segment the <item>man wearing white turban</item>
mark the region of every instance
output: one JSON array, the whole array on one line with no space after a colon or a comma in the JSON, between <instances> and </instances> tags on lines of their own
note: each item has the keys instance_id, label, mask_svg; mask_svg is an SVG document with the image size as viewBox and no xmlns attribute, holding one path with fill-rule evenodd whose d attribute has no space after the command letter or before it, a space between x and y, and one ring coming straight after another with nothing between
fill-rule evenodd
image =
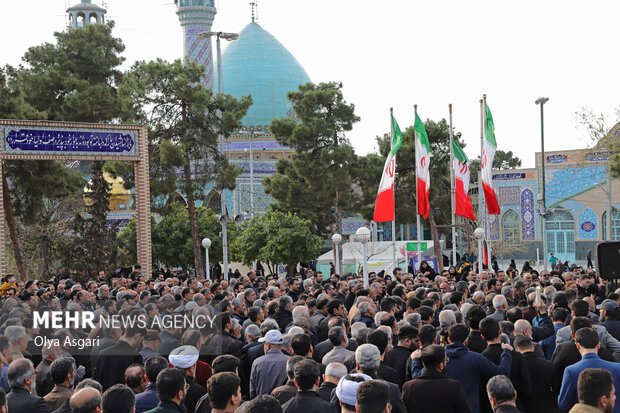
<instances>
[{"instance_id":1,"label":"man wearing white turban","mask_svg":"<svg viewBox=\"0 0 620 413\"><path fill-rule=\"evenodd\" d=\"M184 345L172 350L169 356L170 363L176 368L185 370L186 382L189 387L187 393L184 403L189 413L194 413L197 402L207 393L206 389L194 381L197 361L199 357L199 353L196 347L189 345Z\"/></svg>"}]
</instances>

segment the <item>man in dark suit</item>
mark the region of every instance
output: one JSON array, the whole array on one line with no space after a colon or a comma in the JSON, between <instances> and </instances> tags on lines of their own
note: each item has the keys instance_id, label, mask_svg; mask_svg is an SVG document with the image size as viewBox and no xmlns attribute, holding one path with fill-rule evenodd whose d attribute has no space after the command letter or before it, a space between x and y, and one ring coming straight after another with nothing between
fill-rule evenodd
<instances>
[{"instance_id":1,"label":"man in dark suit","mask_svg":"<svg viewBox=\"0 0 620 413\"><path fill-rule=\"evenodd\" d=\"M135 406L135 413L142 413L157 407L159 400L156 390L156 381L158 373L169 366L167 360L159 356L152 356L145 363L145 374L148 381L147 387L145 391L136 395Z\"/></svg>"},{"instance_id":2,"label":"man in dark suit","mask_svg":"<svg viewBox=\"0 0 620 413\"><path fill-rule=\"evenodd\" d=\"M115 384L123 383L125 370L132 364L142 364L142 358L140 354L137 350L142 348L142 342L147 334L147 330L134 325L133 327L127 327L125 333L116 344L102 351L97 358L95 379L100 382L104 390Z\"/></svg>"},{"instance_id":3,"label":"man in dark suit","mask_svg":"<svg viewBox=\"0 0 620 413\"><path fill-rule=\"evenodd\" d=\"M520 353L527 370L533 390L529 397L523 398L524 411L535 413L543 413L556 411L557 406L557 402L553 392L554 379L553 376L553 365L550 361L540 358L535 354L534 347L530 339L524 336L520 336L515 339L515 350Z\"/></svg>"},{"instance_id":4,"label":"man in dark suit","mask_svg":"<svg viewBox=\"0 0 620 413\"><path fill-rule=\"evenodd\" d=\"M580 361L582 358L576 346L574 339L576 332L583 328L592 327L594 322L587 317L574 317L570 323L572 338L570 341L561 343L557 346L551 360L553 364L554 372L554 397L558 395L562 384L562 378L566 367L570 366ZM601 359L613 362L615 361L613 354L610 350L602 348L598 348L598 355Z\"/></svg>"},{"instance_id":5,"label":"man in dark suit","mask_svg":"<svg viewBox=\"0 0 620 413\"><path fill-rule=\"evenodd\" d=\"M447 362L444 347L437 345L432 345L424 348L420 358L425 371L414 380L407 381L403 386L403 399L408 413L434 412L441 413L471 413L471 409L468 404L462 386L458 381L450 379L443 374Z\"/></svg>"},{"instance_id":6,"label":"man in dark suit","mask_svg":"<svg viewBox=\"0 0 620 413\"><path fill-rule=\"evenodd\" d=\"M7 405L10 412L44 413L48 413L49 409L44 399L40 397L30 394L31 391L35 385L35 370L32 362L28 359L23 358L13 361L9 366L7 375L11 390L7 397Z\"/></svg>"}]
</instances>

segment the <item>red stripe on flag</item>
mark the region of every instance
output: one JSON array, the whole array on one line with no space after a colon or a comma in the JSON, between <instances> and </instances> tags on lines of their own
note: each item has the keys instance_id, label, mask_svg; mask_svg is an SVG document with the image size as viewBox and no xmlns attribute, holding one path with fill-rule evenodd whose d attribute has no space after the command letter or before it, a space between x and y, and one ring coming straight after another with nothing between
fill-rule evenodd
<instances>
[{"instance_id":1,"label":"red stripe on flag","mask_svg":"<svg viewBox=\"0 0 620 413\"><path fill-rule=\"evenodd\" d=\"M484 251L483 258L483 265L487 267L488 269L489 265L488 255L487 242L485 241L483 241L483 247Z\"/></svg>"},{"instance_id":2,"label":"red stripe on flag","mask_svg":"<svg viewBox=\"0 0 620 413\"><path fill-rule=\"evenodd\" d=\"M500 210L497 199L496 195L491 187L490 187L483 182L482 183L486 201L488 213L491 214L500 214Z\"/></svg>"},{"instance_id":3,"label":"red stripe on flag","mask_svg":"<svg viewBox=\"0 0 620 413\"><path fill-rule=\"evenodd\" d=\"M469 195L465 193L463 181L460 179L455 179L455 215L461 216L475 221L475 217L472 204Z\"/></svg>"},{"instance_id":4,"label":"red stripe on flag","mask_svg":"<svg viewBox=\"0 0 620 413\"><path fill-rule=\"evenodd\" d=\"M428 216L430 208L430 204L426 187L426 182L420 179L417 179L417 196L419 197L418 202L418 214L422 216L428 220Z\"/></svg>"},{"instance_id":5,"label":"red stripe on flag","mask_svg":"<svg viewBox=\"0 0 620 413\"><path fill-rule=\"evenodd\" d=\"M393 186L389 189L378 193L377 195L373 219L376 222L385 222L394 220L394 216L395 206L394 197Z\"/></svg>"}]
</instances>

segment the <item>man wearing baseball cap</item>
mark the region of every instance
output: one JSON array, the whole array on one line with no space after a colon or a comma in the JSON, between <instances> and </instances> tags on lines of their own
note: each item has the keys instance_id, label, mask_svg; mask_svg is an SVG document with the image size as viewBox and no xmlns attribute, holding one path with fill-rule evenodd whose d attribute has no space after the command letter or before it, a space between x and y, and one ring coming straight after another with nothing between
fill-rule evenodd
<instances>
[{"instance_id":1,"label":"man wearing baseball cap","mask_svg":"<svg viewBox=\"0 0 620 413\"><path fill-rule=\"evenodd\" d=\"M605 299L601 304L596 307L600 310L600 319L605 322L600 323L601 326L604 326L611 335L618 340L620 340L620 308L618 303L614 300L609 299Z\"/></svg>"},{"instance_id":2,"label":"man wearing baseball cap","mask_svg":"<svg viewBox=\"0 0 620 413\"><path fill-rule=\"evenodd\" d=\"M264 355L256 359L252 365L250 377L250 397L253 398L258 395L265 394L269 394L281 383L282 373L286 367L289 356L285 355L281 350L283 341L283 336L281 332L277 330L270 330L258 341L263 343Z\"/></svg>"},{"instance_id":3,"label":"man wearing baseball cap","mask_svg":"<svg viewBox=\"0 0 620 413\"><path fill-rule=\"evenodd\" d=\"M195 346L185 345L171 351L169 358L170 363L176 368L184 369L185 373L185 380L188 386L188 388L184 403L189 413L194 413L197 402L207 393L206 389L194 381L196 370L196 366L199 356L199 352Z\"/></svg>"}]
</instances>

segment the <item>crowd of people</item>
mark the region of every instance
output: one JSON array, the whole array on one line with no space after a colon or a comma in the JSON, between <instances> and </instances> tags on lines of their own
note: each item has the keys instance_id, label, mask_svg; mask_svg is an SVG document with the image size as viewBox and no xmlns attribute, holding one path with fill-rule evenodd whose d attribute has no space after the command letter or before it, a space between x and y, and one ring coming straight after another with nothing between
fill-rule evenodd
<instances>
[{"instance_id":1,"label":"crowd of people","mask_svg":"<svg viewBox=\"0 0 620 413\"><path fill-rule=\"evenodd\" d=\"M8 274L1 285L0 338L0 413L44 413L51 412L98 413L319 412L331 413L496 412L620 412L615 403L615 389L620 383L620 295L591 269L574 265L559 271L499 269L450 268L438 273L425 262L418 271L397 268L389 273L369 273L366 287L361 274L323 274L306 267L286 278L254 271L231 279L199 280L186 274L161 271L143 275L137 265L130 274L104 274L78 281L62 275L59 279L22 281Z\"/></svg>"}]
</instances>

